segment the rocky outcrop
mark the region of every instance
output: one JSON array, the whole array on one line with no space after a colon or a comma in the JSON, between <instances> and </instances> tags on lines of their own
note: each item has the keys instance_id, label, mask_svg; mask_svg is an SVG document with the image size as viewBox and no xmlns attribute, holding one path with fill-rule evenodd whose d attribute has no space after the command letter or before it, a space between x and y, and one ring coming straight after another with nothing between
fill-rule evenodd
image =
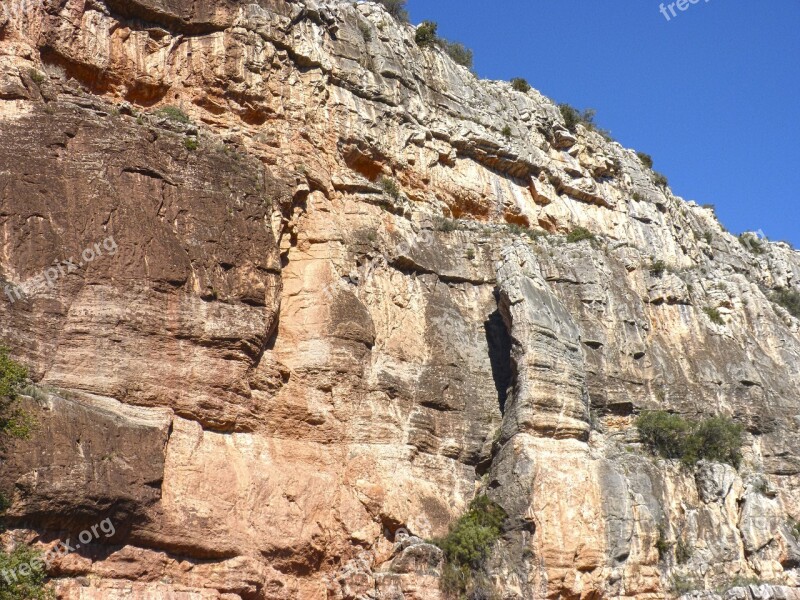
<instances>
[{"instance_id":1,"label":"rocky outcrop","mask_svg":"<svg viewBox=\"0 0 800 600\"><path fill-rule=\"evenodd\" d=\"M568 132L555 105L536 91L516 92L505 82L481 81L436 50L417 48L411 27L395 23L377 4L324 1L9 1L0 8L0 276L0 337L29 368L40 390L28 402L40 422L31 439L9 445L3 456L0 490L12 499L8 534L47 548L109 517L117 531L59 559L49 571L62 598L290 599L437 598L443 555L425 540L444 534L476 494L488 493L510 516L488 564L502 598L662 598L685 589L724 590L723 598L791 598L797 584L798 546L790 519L799 519L800 322L769 299L772 289L799 289L800 254L785 244L767 242L757 254L721 228L712 211L676 197L658 184L633 152L581 126ZM746 428L741 468L706 462L691 470L650 456L638 443L634 415L657 407L694 417L723 414ZM564 235L580 225L595 237L572 243ZM771 586L737 587L744 580L769 582Z\"/></svg>"}]
</instances>

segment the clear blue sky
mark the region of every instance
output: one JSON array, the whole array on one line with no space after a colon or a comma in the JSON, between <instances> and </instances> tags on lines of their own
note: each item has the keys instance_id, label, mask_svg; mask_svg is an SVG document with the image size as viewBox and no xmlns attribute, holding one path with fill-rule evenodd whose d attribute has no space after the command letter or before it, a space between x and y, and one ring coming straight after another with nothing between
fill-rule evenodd
<instances>
[{"instance_id":1,"label":"clear blue sky","mask_svg":"<svg viewBox=\"0 0 800 600\"><path fill-rule=\"evenodd\" d=\"M624 145L653 155L656 170L667 174L674 193L702 204L715 204L721 221L733 232L762 229L770 239L789 241L800 247L800 0L701 0L667 22L654 0L408 0L411 21L437 20L441 36L463 42L475 51L475 72L484 79L524 77L538 90L557 101L597 109L597 122Z\"/></svg>"}]
</instances>

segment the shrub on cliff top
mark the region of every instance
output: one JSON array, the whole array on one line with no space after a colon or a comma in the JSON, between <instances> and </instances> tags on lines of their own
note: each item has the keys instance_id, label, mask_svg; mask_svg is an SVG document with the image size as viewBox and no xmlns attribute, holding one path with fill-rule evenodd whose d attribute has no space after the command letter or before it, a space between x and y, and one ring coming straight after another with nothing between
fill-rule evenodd
<instances>
[{"instance_id":1,"label":"shrub on cliff top","mask_svg":"<svg viewBox=\"0 0 800 600\"><path fill-rule=\"evenodd\" d=\"M440 38L439 43L444 50L454 62L471 70L473 66L473 51L459 42L453 42Z\"/></svg>"},{"instance_id":2,"label":"shrub on cliff top","mask_svg":"<svg viewBox=\"0 0 800 600\"><path fill-rule=\"evenodd\" d=\"M750 233L744 233L738 236L738 240L743 247L750 252L756 255L760 255L765 254L767 250L765 243L754 234Z\"/></svg>"},{"instance_id":3,"label":"shrub on cliff top","mask_svg":"<svg viewBox=\"0 0 800 600\"><path fill-rule=\"evenodd\" d=\"M668 187L669 183L667 177L661 173L653 171L653 181L656 186L664 188Z\"/></svg>"},{"instance_id":4,"label":"shrub on cliff top","mask_svg":"<svg viewBox=\"0 0 800 600\"><path fill-rule=\"evenodd\" d=\"M742 426L725 417L713 417L697 421L687 420L680 416L662 411L646 411L637 418L635 423L644 444L657 454L668 459L680 459L684 464L691 466L702 460L725 463L738 467L741 460L741 450L743 430Z\"/></svg>"},{"instance_id":5,"label":"shrub on cliff top","mask_svg":"<svg viewBox=\"0 0 800 600\"><path fill-rule=\"evenodd\" d=\"M406 7L406 0L374 0L378 3L382 5L389 14L397 20L404 23L408 22L409 16Z\"/></svg>"},{"instance_id":6,"label":"shrub on cliff top","mask_svg":"<svg viewBox=\"0 0 800 600\"><path fill-rule=\"evenodd\" d=\"M437 22L427 21L423 21L417 28L415 34L415 41L419 47L424 48L438 47L446 53L452 60L458 64L466 67L471 70L473 66L473 51L459 42L454 42L437 36L438 26Z\"/></svg>"},{"instance_id":7,"label":"shrub on cliff top","mask_svg":"<svg viewBox=\"0 0 800 600\"><path fill-rule=\"evenodd\" d=\"M470 504L468 511L452 524L446 537L432 541L444 551L445 565L441 582L442 588L447 596L460 598L467 594L482 590L488 593L490 588L485 580L485 563L493 546L502 535L502 526L508 516L501 507L486 496L477 496Z\"/></svg>"},{"instance_id":8,"label":"shrub on cliff top","mask_svg":"<svg viewBox=\"0 0 800 600\"><path fill-rule=\"evenodd\" d=\"M0 346L0 436L6 435L11 437L24 438L28 436L32 425L32 421L29 415L17 406L17 396L21 391L27 379L27 370L22 366L11 359L7 348Z\"/></svg>"},{"instance_id":9,"label":"shrub on cliff top","mask_svg":"<svg viewBox=\"0 0 800 600\"><path fill-rule=\"evenodd\" d=\"M637 156L640 160L647 168L652 169L654 164L651 156L643 152L636 152Z\"/></svg>"},{"instance_id":10,"label":"shrub on cliff top","mask_svg":"<svg viewBox=\"0 0 800 600\"><path fill-rule=\"evenodd\" d=\"M578 124L583 122L582 118L582 114L580 111L568 104L564 103L557 105L565 122L565 125L569 130L574 132Z\"/></svg>"},{"instance_id":11,"label":"shrub on cliff top","mask_svg":"<svg viewBox=\"0 0 800 600\"><path fill-rule=\"evenodd\" d=\"M523 78L513 78L510 82L513 90L523 93L526 93L531 90L531 87L527 80Z\"/></svg>"},{"instance_id":12,"label":"shrub on cliff top","mask_svg":"<svg viewBox=\"0 0 800 600\"><path fill-rule=\"evenodd\" d=\"M565 103L557 105L567 128L575 134L578 124L580 124L590 131L597 133L603 137L608 141L614 141L610 131L600 127L595 123L596 109L588 108L581 111Z\"/></svg>"},{"instance_id":13,"label":"shrub on cliff top","mask_svg":"<svg viewBox=\"0 0 800 600\"><path fill-rule=\"evenodd\" d=\"M417 28L415 34L415 41L417 45L424 48L434 46L438 40L437 32L438 30L438 24L431 21L423 21Z\"/></svg>"}]
</instances>

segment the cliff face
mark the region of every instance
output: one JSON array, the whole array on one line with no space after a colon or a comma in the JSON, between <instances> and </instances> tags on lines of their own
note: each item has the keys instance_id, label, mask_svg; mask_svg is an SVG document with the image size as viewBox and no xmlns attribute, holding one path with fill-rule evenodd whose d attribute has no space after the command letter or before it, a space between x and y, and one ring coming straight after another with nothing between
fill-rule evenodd
<instances>
[{"instance_id":1,"label":"cliff face","mask_svg":"<svg viewBox=\"0 0 800 600\"><path fill-rule=\"evenodd\" d=\"M800 549L789 522L800 517L800 322L768 299L771 289L799 287L800 253L777 242L754 254L721 227L710 210L671 195L631 151L582 127L569 133L554 103L534 91L519 93L503 82L480 81L437 51L417 48L411 26L400 26L376 5L318 1L148 0L11 0L0 6L0 245L0 338L30 370L42 390L27 402L40 424L30 440L10 444L3 457L0 490L12 499L9 533L47 547L109 517L116 533L65 556L50 569L62 598L280 599L437 598L441 552L420 540L443 534L476 494L487 493L509 513L508 528L491 555L491 572L502 598L664 598L677 577L712 590L741 576L776 585L734 591L730 597L796 598ZM651 456L640 446L633 415L659 407L692 417L728 415L746 427L742 467L703 462L692 470ZM597 237L570 244L563 235L581 226ZM693 550L679 565L674 550L679 542ZM53 282L54 261L65 269Z\"/></svg>"}]
</instances>

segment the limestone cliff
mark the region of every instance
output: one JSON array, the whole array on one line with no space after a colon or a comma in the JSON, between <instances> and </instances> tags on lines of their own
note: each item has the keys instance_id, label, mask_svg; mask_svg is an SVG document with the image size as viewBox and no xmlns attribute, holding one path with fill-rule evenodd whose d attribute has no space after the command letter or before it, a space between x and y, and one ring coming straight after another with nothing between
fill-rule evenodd
<instances>
[{"instance_id":1,"label":"limestone cliff","mask_svg":"<svg viewBox=\"0 0 800 600\"><path fill-rule=\"evenodd\" d=\"M789 523L800 518L800 321L769 299L775 289L800 289L800 253L779 242L753 252L722 228L711 210L674 196L630 150L580 125L571 133L553 102L535 91L517 92L507 82L481 81L437 50L416 47L413 26L398 24L376 4L312 0L4 0L0 10L0 281L0 338L30 369L41 391L27 402L39 423L32 439L11 444L3 455L0 490L12 498L7 534L47 547L109 517L117 532L63 557L50 571L61 599L437 599L441 552L420 540L441 535L477 494L486 493L509 513L507 529L491 555L491 572L500 598L651 599L668 597L676 578L711 591L739 578L774 584L733 589L726 598L800 598L800 546ZM746 427L741 467L703 462L695 470L653 457L640 445L633 418L656 407L693 417L725 414ZM48 283L38 275L110 238L117 247ZM570 244L565 235L580 226L596 236ZM678 541L694 549L680 564L673 551Z\"/></svg>"}]
</instances>

